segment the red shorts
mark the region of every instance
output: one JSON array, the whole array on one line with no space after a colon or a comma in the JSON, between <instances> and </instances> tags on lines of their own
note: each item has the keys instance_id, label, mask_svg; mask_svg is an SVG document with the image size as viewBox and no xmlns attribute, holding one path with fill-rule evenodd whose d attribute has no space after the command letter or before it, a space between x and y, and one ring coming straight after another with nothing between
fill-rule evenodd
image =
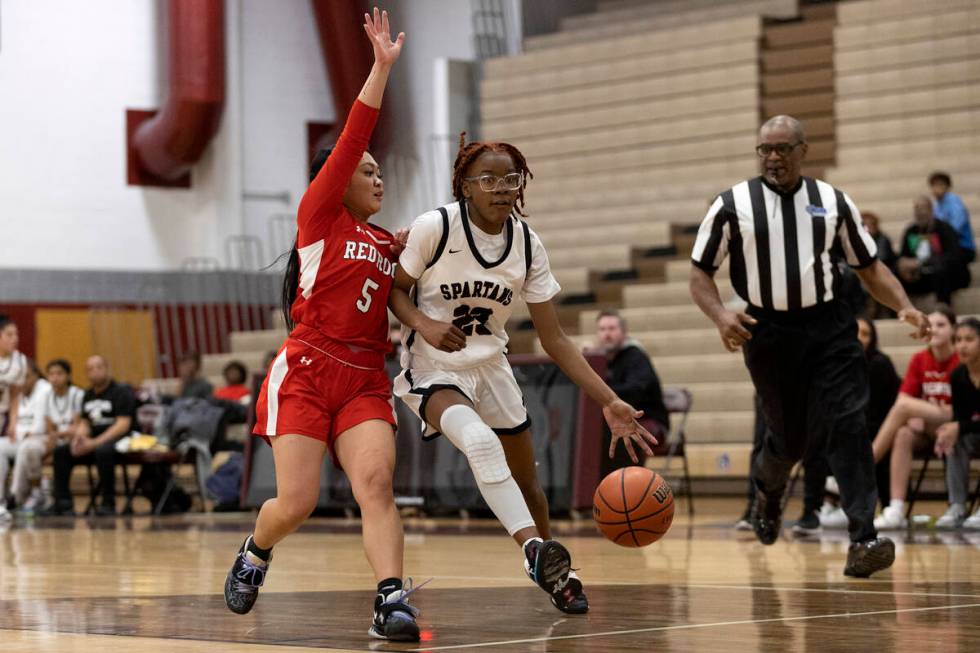
<instances>
[{"instance_id":1,"label":"red shorts","mask_svg":"<svg viewBox=\"0 0 980 653\"><path fill-rule=\"evenodd\" d=\"M288 337L271 366L263 383L256 405L256 421L253 433L262 437L268 442L271 435L300 434L325 442L335 465L340 466L333 446L341 433L367 420L380 419L396 427L390 381L383 369L363 369L350 366L303 342Z\"/></svg>"}]
</instances>

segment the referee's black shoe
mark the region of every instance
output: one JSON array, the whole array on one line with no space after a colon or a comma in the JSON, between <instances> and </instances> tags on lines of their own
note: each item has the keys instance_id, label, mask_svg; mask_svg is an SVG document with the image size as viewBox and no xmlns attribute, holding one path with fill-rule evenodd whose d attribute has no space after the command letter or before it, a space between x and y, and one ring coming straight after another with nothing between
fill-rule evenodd
<instances>
[{"instance_id":1,"label":"referee's black shoe","mask_svg":"<svg viewBox=\"0 0 980 653\"><path fill-rule=\"evenodd\" d=\"M895 557L895 547L893 541L885 537L879 537L869 541L852 543L849 547L847 561L844 570L844 575L859 578L866 578L874 573L888 568L893 564Z\"/></svg>"},{"instance_id":2,"label":"referee's black shoe","mask_svg":"<svg viewBox=\"0 0 980 653\"><path fill-rule=\"evenodd\" d=\"M753 529L758 540L765 545L771 545L775 543L779 536L781 528L781 503L779 498L767 497L761 492L757 492L752 520Z\"/></svg>"}]
</instances>

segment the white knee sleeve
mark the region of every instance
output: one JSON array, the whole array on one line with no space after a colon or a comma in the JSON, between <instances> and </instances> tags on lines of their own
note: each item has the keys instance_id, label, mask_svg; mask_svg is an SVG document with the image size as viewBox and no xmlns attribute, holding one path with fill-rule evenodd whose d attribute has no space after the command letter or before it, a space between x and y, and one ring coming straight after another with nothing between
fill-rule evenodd
<instances>
[{"instance_id":1,"label":"white knee sleeve","mask_svg":"<svg viewBox=\"0 0 980 653\"><path fill-rule=\"evenodd\" d=\"M445 410L440 421L440 426L443 433L467 458L474 475L478 481L489 484L500 483L511 477L511 473L507 464L505 454L497 436L480 418L473 409L463 405L455 405Z\"/></svg>"},{"instance_id":2,"label":"white knee sleeve","mask_svg":"<svg viewBox=\"0 0 980 653\"><path fill-rule=\"evenodd\" d=\"M507 465L505 454L497 436L469 406L457 405L446 409L440 421L441 431L456 447L466 455L477 484L485 501L511 536L521 530L535 525L523 496Z\"/></svg>"}]
</instances>

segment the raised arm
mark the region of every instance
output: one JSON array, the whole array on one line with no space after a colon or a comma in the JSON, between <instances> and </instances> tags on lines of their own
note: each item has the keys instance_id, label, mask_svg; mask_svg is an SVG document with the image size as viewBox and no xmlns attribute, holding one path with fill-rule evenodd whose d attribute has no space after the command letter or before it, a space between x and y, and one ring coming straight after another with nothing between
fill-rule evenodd
<instances>
[{"instance_id":1,"label":"raised arm","mask_svg":"<svg viewBox=\"0 0 980 653\"><path fill-rule=\"evenodd\" d=\"M391 67L398 60L405 37L404 33L400 32L395 41L391 41L388 15L386 11L379 12L378 8L374 8L372 16L366 13L363 27L371 42L375 61L370 73L358 97L360 101L369 107L379 110Z\"/></svg>"},{"instance_id":2,"label":"raised arm","mask_svg":"<svg viewBox=\"0 0 980 653\"><path fill-rule=\"evenodd\" d=\"M399 56L405 36L401 32L395 41L391 41L387 13L374 8L373 16L365 13L365 23L363 27L372 45L374 53L374 63L361 91L348 116L347 121L334 149L313 181L300 203L299 222L309 221L317 215L322 207L340 206L345 191L367 147L376 122L391 68Z\"/></svg>"}]
</instances>

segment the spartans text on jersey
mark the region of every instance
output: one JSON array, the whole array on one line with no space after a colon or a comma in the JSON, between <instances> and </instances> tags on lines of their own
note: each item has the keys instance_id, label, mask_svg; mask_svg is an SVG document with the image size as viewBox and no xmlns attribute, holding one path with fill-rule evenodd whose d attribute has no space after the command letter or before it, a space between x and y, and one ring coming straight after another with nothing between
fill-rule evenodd
<instances>
[{"instance_id":1,"label":"spartans text on jersey","mask_svg":"<svg viewBox=\"0 0 980 653\"><path fill-rule=\"evenodd\" d=\"M468 280L462 283L440 284L440 292L445 300L454 300L462 298L483 298L496 301L505 306L511 304L513 297L513 291L493 281L473 281L472 286Z\"/></svg>"}]
</instances>

